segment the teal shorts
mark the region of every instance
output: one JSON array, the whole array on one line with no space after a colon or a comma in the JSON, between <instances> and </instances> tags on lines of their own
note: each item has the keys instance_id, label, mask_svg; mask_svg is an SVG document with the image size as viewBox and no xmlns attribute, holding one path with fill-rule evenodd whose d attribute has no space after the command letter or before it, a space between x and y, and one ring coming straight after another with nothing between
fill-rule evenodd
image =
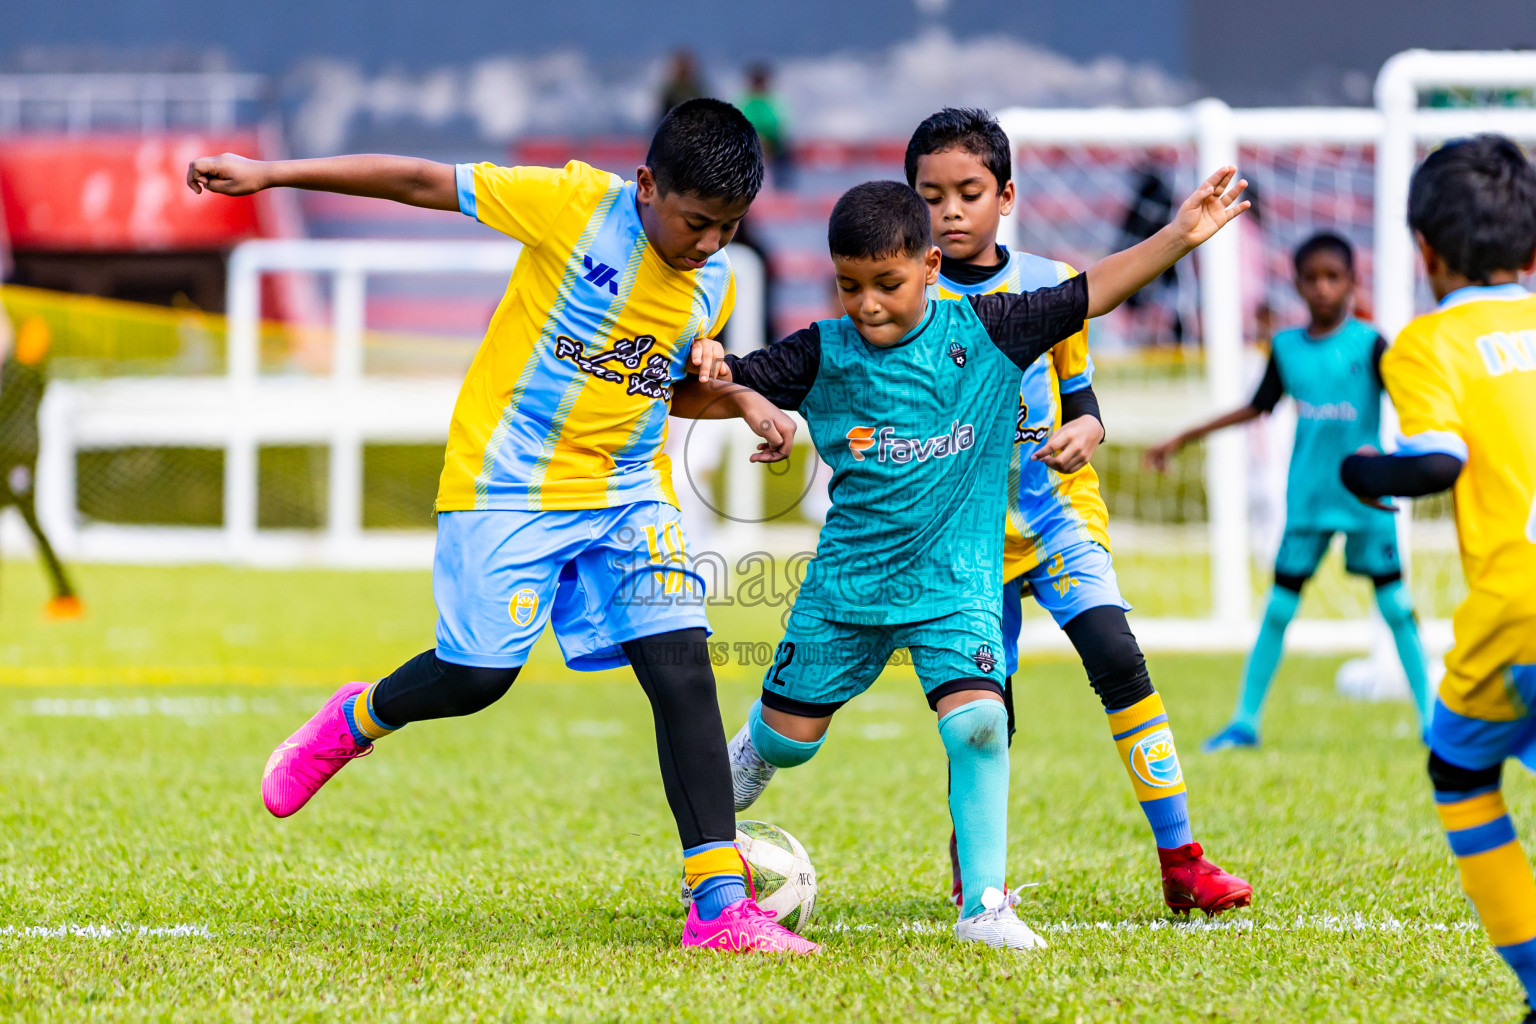
<instances>
[{"instance_id":1,"label":"teal shorts","mask_svg":"<svg viewBox=\"0 0 1536 1024\"><path fill-rule=\"evenodd\" d=\"M1401 577L1401 568L1395 519L1384 512L1375 523L1365 529L1345 532L1345 568L1351 574L1369 577L1380 584ZM1311 578L1326 553L1336 531L1301 529L1286 527L1274 565L1277 580L1288 578L1298 582Z\"/></svg>"},{"instance_id":2,"label":"teal shorts","mask_svg":"<svg viewBox=\"0 0 1536 1024\"><path fill-rule=\"evenodd\" d=\"M864 625L830 621L795 607L763 684L762 705L787 713L809 717L826 717L869 688L898 650L907 650L931 707L949 693L970 689L990 689L1002 695L1004 668L1000 615L995 611L962 611L923 621L892 625Z\"/></svg>"}]
</instances>

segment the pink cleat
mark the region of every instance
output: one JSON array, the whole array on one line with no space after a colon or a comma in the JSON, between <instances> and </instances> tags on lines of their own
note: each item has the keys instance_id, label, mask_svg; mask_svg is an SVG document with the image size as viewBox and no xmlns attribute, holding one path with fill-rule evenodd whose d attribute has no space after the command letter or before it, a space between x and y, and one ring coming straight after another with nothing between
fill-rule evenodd
<instances>
[{"instance_id":1,"label":"pink cleat","mask_svg":"<svg viewBox=\"0 0 1536 1024\"><path fill-rule=\"evenodd\" d=\"M262 797L269 812L279 818L290 816L302 808L320 788L351 759L368 754L374 748L357 744L347 723L341 704L347 698L366 690L370 684L363 682L350 682L339 688L309 720L275 749L267 761L262 778Z\"/></svg>"},{"instance_id":2,"label":"pink cleat","mask_svg":"<svg viewBox=\"0 0 1536 1024\"><path fill-rule=\"evenodd\" d=\"M682 941L682 947L698 947L739 952L756 952L808 954L818 952L821 947L776 923L772 915L758 906L754 900L745 898L727 907L715 920L704 921L699 918L696 904L690 906Z\"/></svg>"}]
</instances>

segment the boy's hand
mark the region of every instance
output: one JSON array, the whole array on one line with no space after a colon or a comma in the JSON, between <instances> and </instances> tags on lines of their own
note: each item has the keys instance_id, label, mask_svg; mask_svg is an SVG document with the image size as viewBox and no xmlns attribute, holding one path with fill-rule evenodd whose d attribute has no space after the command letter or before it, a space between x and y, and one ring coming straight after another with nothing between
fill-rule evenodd
<instances>
[{"instance_id":1,"label":"boy's hand","mask_svg":"<svg viewBox=\"0 0 1536 1024\"><path fill-rule=\"evenodd\" d=\"M1250 208L1251 204L1248 200L1238 201L1247 186L1246 180L1238 180L1233 184L1237 172L1234 166L1229 165L1219 169L1208 178L1182 204L1169 226L1184 245L1192 249L1207 240L1225 225Z\"/></svg>"},{"instance_id":2,"label":"boy's hand","mask_svg":"<svg viewBox=\"0 0 1536 1024\"><path fill-rule=\"evenodd\" d=\"M1166 474L1170 457L1181 447L1177 438L1145 449L1143 456L1143 464L1161 474Z\"/></svg>"},{"instance_id":3,"label":"boy's hand","mask_svg":"<svg viewBox=\"0 0 1536 1024\"><path fill-rule=\"evenodd\" d=\"M792 449L796 428L793 420L764 397L743 387L737 394L736 398L739 415L763 441L750 457L750 461L760 463L772 463L788 459Z\"/></svg>"},{"instance_id":4,"label":"boy's hand","mask_svg":"<svg viewBox=\"0 0 1536 1024\"><path fill-rule=\"evenodd\" d=\"M264 163L228 153L217 156L200 157L190 163L187 172L187 184L196 193L200 193L205 189L222 195L241 196L252 194L266 188L268 184L264 171Z\"/></svg>"},{"instance_id":5,"label":"boy's hand","mask_svg":"<svg viewBox=\"0 0 1536 1024\"><path fill-rule=\"evenodd\" d=\"M1064 424L1050 436L1031 457L1032 461L1043 462L1057 472L1067 474L1075 473L1087 465L1097 447L1104 438L1104 428L1097 418L1091 415L1083 415Z\"/></svg>"},{"instance_id":6,"label":"boy's hand","mask_svg":"<svg viewBox=\"0 0 1536 1024\"><path fill-rule=\"evenodd\" d=\"M717 368L723 364L725 353L723 346L717 339L700 337L694 340L691 350L689 363L694 367L699 381L706 383L714 378Z\"/></svg>"},{"instance_id":7,"label":"boy's hand","mask_svg":"<svg viewBox=\"0 0 1536 1024\"><path fill-rule=\"evenodd\" d=\"M1398 507L1382 498L1378 498L1356 495L1357 499L1366 506L1380 510L1394 513L1398 511ZM1351 454L1367 456L1382 456L1380 450L1371 445L1362 445Z\"/></svg>"}]
</instances>

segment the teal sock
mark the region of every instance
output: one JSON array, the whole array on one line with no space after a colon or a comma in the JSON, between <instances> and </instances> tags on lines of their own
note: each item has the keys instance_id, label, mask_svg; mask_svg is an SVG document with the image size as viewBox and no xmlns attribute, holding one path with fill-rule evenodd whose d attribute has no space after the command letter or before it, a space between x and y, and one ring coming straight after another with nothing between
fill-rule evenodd
<instances>
[{"instance_id":1,"label":"teal sock","mask_svg":"<svg viewBox=\"0 0 1536 1024\"><path fill-rule=\"evenodd\" d=\"M1375 593L1378 608L1390 630L1418 712L1421 726L1427 727L1433 698L1430 692L1425 657L1410 597L1406 588L1400 579L1377 588Z\"/></svg>"},{"instance_id":2,"label":"teal sock","mask_svg":"<svg viewBox=\"0 0 1536 1024\"><path fill-rule=\"evenodd\" d=\"M955 830L965 903L960 916L969 917L982 911L982 893L990 886L1003 891L1006 883L1006 849L1009 770L1006 710L1001 702L982 698L950 712L939 720L938 728L949 759L950 773L949 803Z\"/></svg>"},{"instance_id":3,"label":"teal sock","mask_svg":"<svg viewBox=\"0 0 1536 1024\"><path fill-rule=\"evenodd\" d=\"M810 742L793 740L780 734L763 721L760 699L752 707L749 713L749 734L753 745L763 759L778 768L794 767L804 763L812 758L825 740L825 736Z\"/></svg>"},{"instance_id":4,"label":"teal sock","mask_svg":"<svg viewBox=\"0 0 1536 1024\"><path fill-rule=\"evenodd\" d=\"M1245 666L1242 684L1233 721L1247 726L1257 733L1264 703L1283 650L1284 634L1299 605L1300 593L1278 586L1274 586L1264 613L1259 633Z\"/></svg>"}]
</instances>

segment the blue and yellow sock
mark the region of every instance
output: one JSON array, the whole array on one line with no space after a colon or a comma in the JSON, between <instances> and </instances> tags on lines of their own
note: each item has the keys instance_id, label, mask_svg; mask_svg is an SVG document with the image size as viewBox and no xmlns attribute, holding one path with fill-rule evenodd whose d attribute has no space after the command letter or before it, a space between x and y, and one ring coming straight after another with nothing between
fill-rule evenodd
<instances>
[{"instance_id":1,"label":"blue and yellow sock","mask_svg":"<svg viewBox=\"0 0 1536 1024\"><path fill-rule=\"evenodd\" d=\"M949 803L954 825L964 896L961 917L971 917L983 910L982 895L989 886L1003 891L1006 883L1006 850L1009 768L1006 709L1000 701L980 699L950 712L939 720L938 728L949 758L950 772Z\"/></svg>"},{"instance_id":2,"label":"blue and yellow sock","mask_svg":"<svg viewBox=\"0 0 1536 1024\"><path fill-rule=\"evenodd\" d=\"M1300 594L1284 587L1273 586L1254 646L1245 664L1241 688L1232 722L1243 724L1257 734L1264 703L1283 651L1284 635L1299 606Z\"/></svg>"},{"instance_id":3,"label":"blue and yellow sock","mask_svg":"<svg viewBox=\"0 0 1536 1024\"><path fill-rule=\"evenodd\" d=\"M1390 630L1415 703L1422 729L1428 729L1434 695L1430 693L1425 656L1409 594L1401 579L1376 588L1375 594L1378 608Z\"/></svg>"},{"instance_id":4,"label":"blue and yellow sock","mask_svg":"<svg viewBox=\"0 0 1536 1024\"><path fill-rule=\"evenodd\" d=\"M715 920L726 907L745 898L748 894L743 873L744 864L734 842L712 842L684 849L684 875L700 920Z\"/></svg>"},{"instance_id":5,"label":"blue and yellow sock","mask_svg":"<svg viewBox=\"0 0 1536 1024\"><path fill-rule=\"evenodd\" d=\"M1108 713L1108 722L1122 762L1128 773L1137 799L1148 820L1159 848L1174 849L1194 842L1188 816L1186 787L1168 719L1159 694L1155 692L1133 705Z\"/></svg>"},{"instance_id":6,"label":"blue and yellow sock","mask_svg":"<svg viewBox=\"0 0 1536 1024\"><path fill-rule=\"evenodd\" d=\"M377 739L397 731L399 727L385 724L378 716L373 707L374 694L380 684L376 682L360 693L345 700L342 706L349 728L355 741L361 746L365 746Z\"/></svg>"},{"instance_id":7,"label":"blue and yellow sock","mask_svg":"<svg viewBox=\"0 0 1536 1024\"><path fill-rule=\"evenodd\" d=\"M1495 786L1478 792L1435 792L1437 809L1459 868L1461 883L1496 948L1517 975L1529 998L1536 990L1536 884L1499 788Z\"/></svg>"}]
</instances>

